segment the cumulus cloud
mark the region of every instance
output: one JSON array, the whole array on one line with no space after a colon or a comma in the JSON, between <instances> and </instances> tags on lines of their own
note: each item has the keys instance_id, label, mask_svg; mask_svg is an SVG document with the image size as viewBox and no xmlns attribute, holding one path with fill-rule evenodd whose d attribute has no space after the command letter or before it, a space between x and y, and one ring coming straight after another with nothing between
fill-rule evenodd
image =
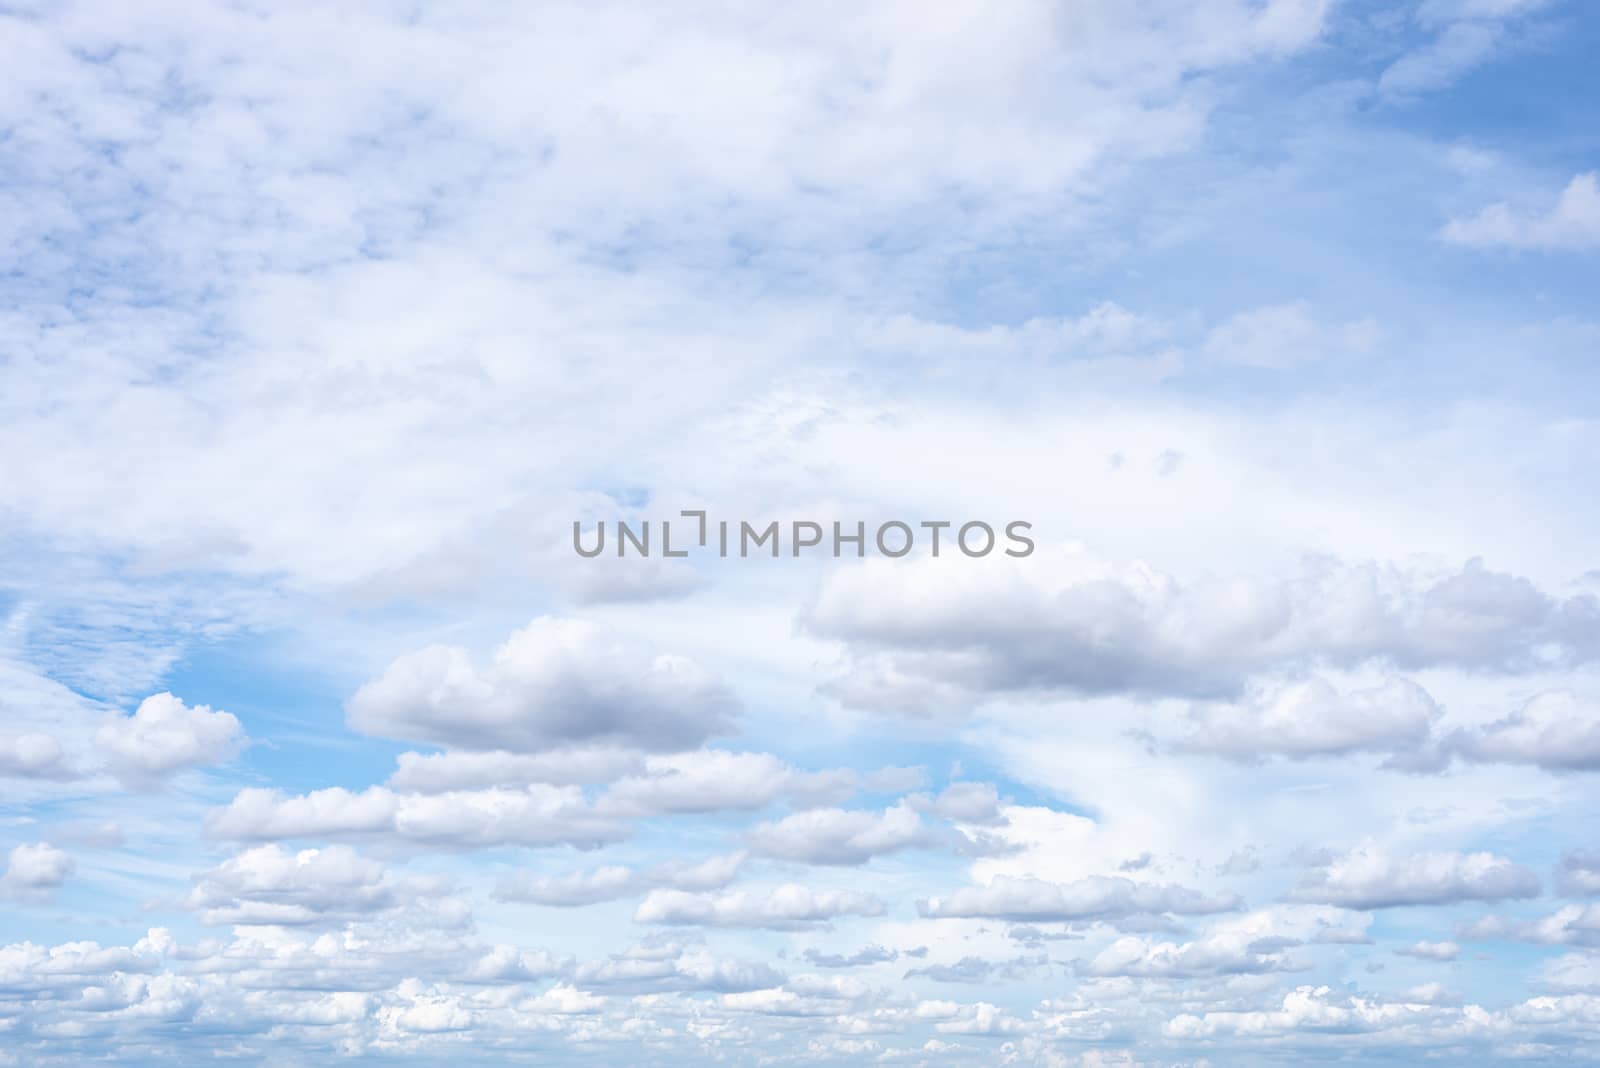
<instances>
[{"instance_id":1,"label":"cumulus cloud","mask_svg":"<svg viewBox=\"0 0 1600 1068\"><path fill-rule=\"evenodd\" d=\"M900 957L899 951L872 944L863 947L849 954L826 953L814 948L808 949L802 955L806 962L820 968L838 969L871 966L875 964L893 962Z\"/></svg>"},{"instance_id":2,"label":"cumulus cloud","mask_svg":"<svg viewBox=\"0 0 1600 1068\"><path fill-rule=\"evenodd\" d=\"M1563 854L1557 869L1556 885L1559 892L1571 896L1600 896L1600 849L1570 851Z\"/></svg>"},{"instance_id":3,"label":"cumulus cloud","mask_svg":"<svg viewBox=\"0 0 1600 1068\"><path fill-rule=\"evenodd\" d=\"M621 953L581 965L576 972L576 980L586 988L613 990L626 994L668 991L704 991L722 993L774 988L784 982L784 975L765 962L745 961L715 955L700 945L686 941L675 934L669 937L653 937L640 942Z\"/></svg>"},{"instance_id":4,"label":"cumulus cloud","mask_svg":"<svg viewBox=\"0 0 1600 1068\"><path fill-rule=\"evenodd\" d=\"M926 824L908 803L903 802L881 812L835 809L819 809L796 813L780 821L758 825L748 833L750 848L761 856L803 863L826 865L860 865L878 856L913 848L929 848L948 840L938 830Z\"/></svg>"},{"instance_id":5,"label":"cumulus cloud","mask_svg":"<svg viewBox=\"0 0 1600 1068\"><path fill-rule=\"evenodd\" d=\"M1575 176L1565 188L1552 208L1542 213L1520 211L1505 203L1492 204L1474 215L1450 221L1441 232L1442 239L1454 244L1476 247L1502 247L1539 250L1581 250L1600 247L1600 172L1589 172Z\"/></svg>"},{"instance_id":6,"label":"cumulus cloud","mask_svg":"<svg viewBox=\"0 0 1600 1068\"><path fill-rule=\"evenodd\" d=\"M1416 905L1435 905L1469 901L1488 901L1534 897L1541 891L1537 875L1503 857L1488 853L1407 853L1398 855L1369 843L1307 871L1290 896L1297 900L1328 903L1361 910Z\"/></svg>"},{"instance_id":7,"label":"cumulus cloud","mask_svg":"<svg viewBox=\"0 0 1600 1068\"><path fill-rule=\"evenodd\" d=\"M55 737L40 732L12 735L0 735L0 777L7 777L67 780L78 777L77 771L69 765L64 749Z\"/></svg>"},{"instance_id":8,"label":"cumulus cloud","mask_svg":"<svg viewBox=\"0 0 1600 1068\"><path fill-rule=\"evenodd\" d=\"M396 791L430 793L494 786L523 786L533 783L573 785L609 782L627 774L642 771L646 765L645 754L633 750L604 748L581 748L541 753L514 753L501 750L482 752L453 750L427 754L409 752L398 755L396 770L387 782Z\"/></svg>"},{"instance_id":9,"label":"cumulus cloud","mask_svg":"<svg viewBox=\"0 0 1600 1068\"><path fill-rule=\"evenodd\" d=\"M70 855L46 842L15 846L10 852L6 868L0 879L0 897L35 901L48 899L67 879L74 871L75 863Z\"/></svg>"},{"instance_id":10,"label":"cumulus cloud","mask_svg":"<svg viewBox=\"0 0 1600 1068\"><path fill-rule=\"evenodd\" d=\"M497 900L530 903L554 907L576 907L619 899L659 887L689 891L718 890L734 881L746 858L742 852L708 858L696 863L674 860L643 869L612 865L567 875L503 879L493 893Z\"/></svg>"},{"instance_id":11,"label":"cumulus cloud","mask_svg":"<svg viewBox=\"0 0 1600 1068\"><path fill-rule=\"evenodd\" d=\"M855 891L817 890L790 882L766 891L739 891L717 895L662 889L652 891L635 911L634 921L649 924L755 928L779 930L796 929L825 924L845 916L872 917L883 915L885 908L883 902L872 895Z\"/></svg>"},{"instance_id":12,"label":"cumulus cloud","mask_svg":"<svg viewBox=\"0 0 1600 1068\"><path fill-rule=\"evenodd\" d=\"M1471 940L1510 940L1542 945L1574 945L1600 948L1600 904L1565 906L1544 916L1529 920L1523 920L1491 915L1464 925L1458 930L1458 937Z\"/></svg>"},{"instance_id":13,"label":"cumulus cloud","mask_svg":"<svg viewBox=\"0 0 1600 1068\"><path fill-rule=\"evenodd\" d=\"M1042 549L1026 561L923 559L915 562L873 560L832 574L803 618L810 632L844 642L848 668L828 689L844 702L940 715L992 694L1042 692L1220 697L1236 695L1251 675L1300 667L1377 664L1406 669L1433 667L1513 673L1588 663L1600 653L1600 600L1588 593L1558 598L1525 579L1489 570L1477 559L1443 576L1316 559L1292 577L1186 583L1142 565L1113 566L1072 547L1057 551Z\"/></svg>"},{"instance_id":14,"label":"cumulus cloud","mask_svg":"<svg viewBox=\"0 0 1600 1068\"><path fill-rule=\"evenodd\" d=\"M826 803L847 797L858 785L857 775L848 771L800 772L770 754L705 750L649 757L642 769L613 783L596 803L601 810L626 816L639 816L756 810L782 799L801 804Z\"/></svg>"},{"instance_id":15,"label":"cumulus cloud","mask_svg":"<svg viewBox=\"0 0 1600 1068\"><path fill-rule=\"evenodd\" d=\"M1472 762L1536 765L1552 770L1600 770L1600 702L1564 690L1541 693L1530 699L1514 714L1481 727L1453 731L1444 742L1450 753Z\"/></svg>"},{"instance_id":16,"label":"cumulus cloud","mask_svg":"<svg viewBox=\"0 0 1600 1068\"><path fill-rule=\"evenodd\" d=\"M673 656L643 657L596 624L545 617L514 633L494 654L489 668L479 671L465 649L436 645L399 657L381 675L362 686L346 705L349 724L364 733L468 749L536 752L551 748L604 745L649 750L687 750L729 730L737 702L719 680L689 659Z\"/></svg>"},{"instance_id":17,"label":"cumulus cloud","mask_svg":"<svg viewBox=\"0 0 1600 1068\"><path fill-rule=\"evenodd\" d=\"M1391 678L1380 686L1341 694L1324 679L1314 677L1276 687L1253 690L1243 702L1202 702L1189 710L1189 731L1180 744L1184 748L1248 761L1275 754L1297 759L1361 752L1405 752L1424 748L1442 711L1423 688L1405 679Z\"/></svg>"},{"instance_id":18,"label":"cumulus cloud","mask_svg":"<svg viewBox=\"0 0 1600 1068\"><path fill-rule=\"evenodd\" d=\"M381 862L363 857L344 845L290 852L273 844L246 850L199 876L185 903L207 925L297 925L338 921L390 910L415 901L420 896L437 896L449 887L438 880L403 880L391 874Z\"/></svg>"},{"instance_id":19,"label":"cumulus cloud","mask_svg":"<svg viewBox=\"0 0 1600 1068\"><path fill-rule=\"evenodd\" d=\"M238 840L286 839L320 837L386 837L418 847L447 850L485 848L502 845L546 846L564 843L586 849L626 837L626 827L593 811L578 788L534 784L520 790L491 789L422 795L397 793L381 786L354 793L337 787L289 797L276 790L253 788L240 791L230 803L207 814L206 829L214 837Z\"/></svg>"},{"instance_id":20,"label":"cumulus cloud","mask_svg":"<svg viewBox=\"0 0 1600 1068\"><path fill-rule=\"evenodd\" d=\"M932 798L923 795L913 795L907 798L907 803L917 810L933 814L955 822L983 825L997 825L1005 822L999 793L993 783L955 782Z\"/></svg>"},{"instance_id":21,"label":"cumulus cloud","mask_svg":"<svg viewBox=\"0 0 1600 1068\"><path fill-rule=\"evenodd\" d=\"M1396 954L1423 960L1446 962L1455 961L1460 953L1460 947L1457 943L1448 941L1436 942L1421 941L1395 949Z\"/></svg>"},{"instance_id":22,"label":"cumulus cloud","mask_svg":"<svg viewBox=\"0 0 1600 1068\"><path fill-rule=\"evenodd\" d=\"M128 785L147 787L174 773L187 768L218 764L232 758L246 739L239 721L231 714L204 706L189 707L170 693L161 693L145 699L130 717L122 717L102 727L95 735L95 747L110 772Z\"/></svg>"},{"instance_id":23,"label":"cumulus cloud","mask_svg":"<svg viewBox=\"0 0 1600 1068\"><path fill-rule=\"evenodd\" d=\"M1095 920L1150 914L1202 915L1236 909L1240 902L1233 896L1210 897L1194 889L1176 886L1139 883L1120 877L1092 876L1063 885L1028 877L998 876L987 885L963 888L943 897L936 897L917 902L920 914L932 918L989 918L1028 922Z\"/></svg>"},{"instance_id":24,"label":"cumulus cloud","mask_svg":"<svg viewBox=\"0 0 1600 1068\"><path fill-rule=\"evenodd\" d=\"M920 977L943 983L963 983L1014 982L1050 973L1050 959L1045 953L1002 960L990 960L974 956L963 957L953 963L938 963L919 966L908 970L903 974L906 979Z\"/></svg>"}]
</instances>

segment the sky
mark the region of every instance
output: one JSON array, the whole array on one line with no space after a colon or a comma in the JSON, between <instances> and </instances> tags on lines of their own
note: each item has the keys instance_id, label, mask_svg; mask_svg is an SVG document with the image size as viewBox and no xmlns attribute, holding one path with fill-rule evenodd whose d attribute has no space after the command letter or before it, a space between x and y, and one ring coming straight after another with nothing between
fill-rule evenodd
<instances>
[{"instance_id":1,"label":"sky","mask_svg":"<svg viewBox=\"0 0 1600 1068\"><path fill-rule=\"evenodd\" d=\"M1600 376L1600 9L1579 0L1107 0L773 5L10 1L0 23L0 1065L1012 1065L1191 1068L1304 1064L1562 1065L1600 1057L1600 561L1596 551ZM719 523L779 526L779 554L715 551ZM651 553L617 555L618 523L655 532ZM967 523L996 531L992 552L962 551Z\"/></svg>"}]
</instances>

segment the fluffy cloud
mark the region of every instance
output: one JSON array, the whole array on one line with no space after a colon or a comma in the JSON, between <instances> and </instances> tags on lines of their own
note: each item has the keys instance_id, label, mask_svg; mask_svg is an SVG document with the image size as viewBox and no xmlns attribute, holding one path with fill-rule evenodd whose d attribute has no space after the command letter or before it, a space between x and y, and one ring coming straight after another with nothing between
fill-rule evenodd
<instances>
[{"instance_id":1,"label":"fluffy cloud","mask_svg":"<svg viewBox=\"0 0 1600 1068\"><path fill-rule=\"evenodd\" d=\"M606 790L597 805L604 811L631 816L758 810L782 798L802 805L840 800L854 790L858 781L854 772L798 772L771 754L700 750L692 752L650 757L640 772L621 777Z\"/></svg>"},{"instance_id":2,"label":"fluffy cloud","mask_svg":"<svg viewBox=\"0 0 1600 1068\"><path fill-rule=\"evenodd\" d=\"M503 880L493 894L498 900L530 903L555 907L575 907L622 898L657 887L689 891L720 889L734 880L745 860L743 852L708 858L700 862L669 861L644 870L614 865L557 877L546 876Z\"/></svg>"},{"instance_id":3,"label":"fluffy cloud","mask_svg":"<svg viewBox=\"0 0 1600 1068\"><path fill-rule=\"evenodd\" d=\"M872 917L882 915L885 909L884 903L872 895L853 891L816 890L791 882L766 891L739 891L720 895L700 894L675 890L655 890L650 893L635 911L634 921L649 924L758 928L785 930L819 925L846 916Z\"/></svg>"},{"instance_id":4,"label":"fluffy cloud","mask_svg":"<svg viewBox=\"0 0 1600 1068\"><path fill-rule=\"evenodd\" d=\"M1600 947L1600 904L1565 906L1547 915L1530 920L1520 920L1497 916L1488 916L1461 926L1458 937L1474 940L1510 940L1542 945L1572 945Z\"/></svg>"},{"instance_id":5,"label":"fluffy cloud","mask_svg":"<svg viewBox=\"0 0 1600 1068\"><path fill-rule=\"evenodd\" d=\"M935 713L989 694L1012 692L1216 696L1233 694L1255 673L1301 666L1383 664L1402 668L1455 667L1478 671L1519 672L1591 661L1600 651L1600 600L1586 593L1562 599L1543 592L1526 579L1489 570L1475 560L1453 573L1431 576L1379 566L1310 561L1298 575L1280 580L1210 581L1189 585L1142 565L1116 566L1093 559L1079 549L1041 550L1026 561L924 559L916 562L875 560L836 572L823 586L804 619L811 632L845 642L850 664L830 691L848 703L884 705Z\"/></svg>"},{"instance_id":6,"label":"fluffy cloud","mask_svg":"<svg viewBox=\"0 0 1600 1068\"><path fill-rule=\"evenodd\" d=\"M24 900L42 900L47 898L66 881L76 866L70 855L45 842L19 845L11 850L5 871L0 876L0 896Z\"/></svg>"},{"instance_id":7,"label":"fluffy cloud","mask_svg":"<svg viewBox=\"0 0 1600 1068\"><path fill-rule=\"evenodd\" d=\"M1600 172L1590 172L1573 177L1550 210L1540 214L1520 212L1505 203L1496 203L1469 217L1450 221L1442 232L1443 239L1452 243L1478 247L1500 246L1525 249L1556 250L1579 250L1600 246Z\"/></svg>"},{"instance_id":8,"label":"fluffy cloud","mask_svg":"<svg viewBox=\"0 0 1600 1068\"><path fill-rule=\"evenodd\" d=\"M542 846L560 844L591 847L625 837L627 828L594 812L577 788L533 784L521 790L491 789L422 795L397 793L377 786L358 793L334 787L291 798L274 790L255 788L243 790L227 805L207 814L206 830L215 837L234 840L381 836L394 838L418 847L451 850L511 845Z\"/></svg>"},{"instance_id":9,"label":"fluffy cloud","mask_svg":"<svg viewBox=\"0 0 1600 1068\"><path fill-rule=\"evenodd\" d=\"M1600 770L1600 702L1579 696L1569 691L1551 691L1531 697L1516 713L1484 726L1452 732L1444 743L1449 752L1468 761L1534 765L1553 770Z\"/></svg>"},{"instance_id":10,"label":"fluffy cloud","mask_svg":"<svg viewBox=\"0 0 1600 1068\"><path fill-rule=\"evenodd\" d=\"M1441 942L1420 941L1394 950L1397 954L1423 960L1447 962L1456 960L1460 952L1460 946L1454 942L1447 941Z\"/></svg>"},{"instance_id":11,"label":"fluffy cloud","mask_svg":"<svg viewBox=\"0 0 1600 1068\"><path fill-rule=\"evenodd\" d=\"M399 658L379 676L361 687L346 705L350 724L364 733L471 749L535 752L552 747L610 745L651 750L689 749L728 729L736 707L732 695L716 678L689 659L672 656L642 657L595 624L542 617L515 633L496 650L488 670L477 670L465 649L435 645Z\"/></svg>"},{"instance_id":12,"label":"fluffy cloud","mask_svg":"<svg viewBox=\"0 0 1600 1068\"><path fill-rule=\"evenodd\" d=\"M0 735L0 777L32 778L66 780L77 777L76 771L68 765L63 748L54 736L41 733L28 733L17 735Z\"/></svg>"},{"instance_id":13,"label":"fluffy cloud","mask_svg":"<svg viewBox=\"0 0 1600 1068\"><path fill-rule=\"evenodd\" d=\"M95 736L96 749L113 775L132 786L148 786L181 769L221 763L231 758L245 741L241 723L231 714L204 706L189 707L169 692L144 699L133 714L104 725Z\"/></svg>"},{"instance_id":14,"label":"fluffy cloud","mask_svg":"<svg viewBox=\"0 0 1600 1068\"><path fill-rule=\"evenodd\" d=\"M917 903L920 914L934 918L988 918L1040 922L1108 919L1143 914L1175 913L1185 915L1201 915L1237 909L1239 902L1234 896L1210 897L1198 891L1178 886L1138 883L1122 877L1093 876L1063 885L1030 878L999 876L985 886L963 888L943 897L936 897Z\"/></svg>"},{"instance_id":15,"label":"fluffy cloud","mask_svg":"<svg viewBox=\"0 0 1600 1068\"><path fill-rule=\"evenodd\" d=\"M387 784L399 792L435 793L491 786L524 786L531 783L570 785L608 782L627 774L645 769L645 754L630 750L603 748L595 749L579 748L555 752L524 754L497 750L488 752L454 751L426 754L411 752L401 754Z\"/></svg>"},{"instance_id":16,"label":"fluffy cloud","mask_svg":"<svg viewBox=\"0 0 1600 1068\"><path fill-rule=\"evenodd\" d=\"M1276 754L1298 759L1362 751L1401 752L1425 747L1441 709L1421 687L1404 679L1392 678L1380 686L1341 694L1325 680L1315 677L1276 688L1256 691L1244 702L1208 702L1194 706L1189 713L1189 732L1181 743L1184 748L1245 760Z\"/></svg>"},{"instance_id":17,"label":"fluffy cloud","mask_svg":"<svg viewBox=\"0 0 1600 1068\"><path fill-rule=\"evenodd\" d=\"M1561 893L1573 896L1600 896L1600 850L1573 850L1562 855L1557 871L1557 889Z\"/></svg>"},{"instance_id":18,"label":"fluffy cloud","mask_svg":"<svg viewBox=\"0 0 1600 1068\"><path fill-rule=\"evenodd\" d=\"M748 839L752 850L763 856L803 863L830 865L859 865L879 856L907 849L932 847L946 839L935 829L925 824L909 804L903 802L880 813L859 810L821 809L796 813L778 822L759 825L749 832Z\"/></svg>"},{"instance_id":19,"label":"fluffy cloud","mask_svg":"<svg viewBox=\"0 0 1600 1068\"><path fill-rule=\"evenodd\" d=\"M1503 857L1488 853L1409 853L1398 855L1374 845L1365 845L1307 871L1292 893L1296 900L1327 903L1351 908L1370 909L1415 905L1433 905L1475 900L1486 901L1534 897L1541 891L1537 875Z\"/></svg>"},{"instance_id":20,"label":"fluffy cloud","mask_svg":"<svg viewBox=\"0 0 1600 1068\"><path fill-rule=\"evenodd\" d=\"M440 894L447 888L440 882L396 879L380 862L362 857L347 847L335 846L292 853L274 844L251 849L225 860L220 866L199 876L185 903L208 925L295 925L336 921L398 908L424 894Z\"/></svg>"}]
</instances>

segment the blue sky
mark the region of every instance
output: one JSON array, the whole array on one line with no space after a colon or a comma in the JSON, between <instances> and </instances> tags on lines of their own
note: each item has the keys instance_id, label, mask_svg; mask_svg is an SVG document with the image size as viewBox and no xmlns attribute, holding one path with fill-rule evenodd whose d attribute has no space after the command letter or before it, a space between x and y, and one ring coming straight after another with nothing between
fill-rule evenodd
<instances>
[{"instance_id":1,"label":"blue sky","mask_svg":"<svg viewBox=\"0 0 1600 1068\"><path fill-rule=\"evenodd\" d=\"M727 6L12 4L0 9L0 1065L157 1064L942 1064L1189 1068L1300 1063L1569 1064L1600 1050L1600 561L1594 556L1600 158L1595 11L1576 0L1140 0L1057 3ZM760 558L579 558L571 524L662 523L688 508L736 523L1031 522L1032 555Z\"/></svg>"}]
</instances>

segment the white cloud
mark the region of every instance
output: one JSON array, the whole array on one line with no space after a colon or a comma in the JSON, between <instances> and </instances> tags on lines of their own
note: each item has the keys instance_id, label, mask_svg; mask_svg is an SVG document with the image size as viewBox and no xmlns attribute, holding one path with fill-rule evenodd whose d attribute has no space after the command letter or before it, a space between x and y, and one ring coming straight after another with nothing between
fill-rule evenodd
<instances>
[{"instance_id":1,"label":"white cloud","mask_svg":"<svg viewBox=\"0 0 1600 1068\"><path fill-rule=\"evenodd\" d=\"M914 848L929 848L949 840L936 829L926 824L910 805L903 802L881 812L835 809L816 809L793 814L780 821L758 825L748 833L751 850L762 856L803 863L829 865L859 865L879 856Z\"/></svg>"},{"instance_id":2,"label":"white cloud","mask_svg":"<svg viewBox=\"0 0 1600 1068\"><path fill-rule=\"evenodd\" d=\"M671 656L642 657L596 624L542 617L515 633L495 652L491 668L480 673L464 649L437 645L400 657L377 678L363 685L348 703L349 723L365 733L465 748L533 752L550 747L607 745L659 750L688 749L730 729L735 699L714 676L686 658Z\"/></svg>"},{"instance_id":3,"label":"white cloud","mask_svg":"<svg viewBox=\"0 0 1600 1068\"><path fill-rule=\"evenodd\" d=\"M1589 172L1575 176L1565 188L1552 208L1542 213L1522 212L1505 203L1496 203L1469 217L1451 220L1440 234L1449 243L1477 247L1504 247L1541 250L1581 250L1600 246L1600 172Z\"/></svg>"},{"instance_id":4,"label":"white cloud","mask_svg":"<svg viewBox=\"0 0 1600 1068\"><path fill-rule=\"evenodd\" d=\"M1600 896L1600 850L1590 849L1567 852L1562 856L1557 871L1557 889L1561 893L1573 896Z\"/></svg>"},{"instance_id":5,"label":"white cloud","mask_svg":"<svg viewBox=\"0 0 1600 1068\"><path fill-rule=\"evenodd\" d=\"M663 889L653 890L635 910L635 922L651 924L759 928L782 930L807 927L850 916L873 917L883 915L884 903L870 894L839 890L818 890L792 883L765 890L737 891L718 895Z\"/></svg>"},{"instance_id":6,"label":"white cloud","mask_svg":"<svg viewBox=\"0 0 1600 1068\"><path fill-rule=\"evenodd\" d=\"M1489 853L1395 853L1369 843L1308 870L1293 891L1294 899L1364 909L1534 897L1541 891L1537 875L1505 858Z\"/></svg>"},{"instance_id":7,"label":"white cloud","mask_svg":"<svg viewBox=\"0 0 1600 1068\"><path fill-rule=\"evenodd\" d=\"M1377 565L1308 560L1298 574L1272 581L1244 578L1187 584L1142 564L1116 565L1092 558L1080 548L1042 549L1026 560L921 559L914 562L874 560L837 571L826 581L803 619L811 633L845 643L847 670L828 689L846 703L885 706L932 715L949 714L984 696L1009 692L1213 696L1236 693L1255 672L1321 665L1352 667L1371 663L1405 668L1446 667L1513 673L1591 662L1600 654L1600 603L1590 594L1554 597L1522 578L1489 570L1475 559L1456 571L1433 575Z\"/></svg>"},{"instance_id":8,"label":"white cloud","mask_svg":"<svg viewBox=\"0 0 1600 1068\"><path fill-rule=\"evenodd\" d=\"M690 891L702 891L723 888L735 879L746 858L742 852L709 857L697 863L678 860L664 862L647 869L611 865L568 875L505 879L496 887L495 896L498 900L530 903L554 907L575 907L622 898L656 887Z\"/></svg>"},{"instance_id":9,"label":"white cloud","mask_svg":"<svg viewBox=\"0 0 1600 1068\"><path fill-rule=\"evenodd\" d=\"M1396 954L1424 960L1447 962L1456 960L1460 953L1460 947L1457 943L1448 941L1436 942L1421 941L1395 949Z\"/></svg>"},{"instance_id":10,"label":"white cloud","mask_svg":"<svg viewBox=\"0 0 1600 1068\"><path fill-rule=\"evenodd\" d=\"M448 887L436 880L406 880L395 877L380 862L360 856L348 847L334 846L291 853L274 844L248 849L199 876L185 903L208 925L294 925L331 922L395 909L420 897L442 894Z\"/></svg>"},{"instance_id":11,"label":"white cloud","mask_svg":"<svg viewBox=\"0 0 1600 1068\"><path fill-rule=\"evenodd\" d=\"M1380 686L1341 694L1323 678L1314 677L1280 686L1254 690L1244 702L1207 702L1191 707L1188 717L1189 730L1180 743L1183 748L1246 760L1274 754L1297 759L1360 752L1405 752L1424 748L1442 711L1425 690L1406 679L1390 678Z\"/></svg>"},{"instance_id":12,"label":"white cloud","mask_svg":"<svg viewBox=\"0 0 1600 1068\"><path fill-rule=\"evenodd\" d=\"M75 778L78 774L69 764L62 746L53 736L41 733L28 733L17 735L0 735L0 777L11 776L22 778L56 779L63 780Z\"/></svg>"},{"instance_id":13,"label":"white cloud","mask_svg":"<svg viewBox=\"0 0 1600 1068\"><path fill-rule=\"evenodd\" d=\"M229 713L203 706L190 707L168 692L145 698L131 716L119 718L101 728L95 736L95 747L114 776L132 786L149 786L182 769L220 764L232 758L244 743L244 732L238 720Z\"/></svg>"},{"instance_id":14,"label":"white cloud","mask_svg":"<svg viewBox=\"0 0 1600 1068\"><path fill-rule=\"evenodd\" d=\"M929 918L990 918L1023 921L1065 921L1107 919L1144 914L1176 913L1186 915L1203 915L1231 910L1240 906L1237 898L1230 896L1211 897L1193 889L1177 886L1140 883L1121 877L1092 876L1063 885L1032 878L999 876L985 886L966 887L943 897L933 897L918 904L919 912Z\"/></svg>"},{"instance_id":15,"label":"white cloud","mask_svg":"<svg viewBox=\"0 0 1600 1068\"><path fill-rule=\"evenodd\" d=\"M627 828L595 812L577 788L534 784L520 790L490 789L421 795L396 793L380 786L356 793L334 787L291 798L275 790L252 788L240 791L228 805L211 811L206 817L206 832L218 838L239 840L286 839L316 837L386 837L418 847L448 850L486 848L501 845L543 846L561 844L591 847L625 837Z\"/></svg>"},{"instance_id":16,"label":"white cloud","mask_svg":"<svg viewBox=\"0 0 1600 1068\"><path fill-rule=\"evenodd\" d=\"M1514 714L1482 726L1452 731L1445 743L1450 752L1468 761L1534 765L1553 770L1600 770L1600 703L1565 690L1541 693L1529 699Z\"/></svg>"},{"instance_id":17,"label":"white cloud","mask_svg":"<svg viewBox=\"0 0 1600 1068\"><path fill-rule=\"evenodd\" d=\"M6 869L0 876L0 897L24 900L44 900L65 883L76 867L71 855L45 842L15 846L9 853Z\"/></svg>"}]
</instances>

